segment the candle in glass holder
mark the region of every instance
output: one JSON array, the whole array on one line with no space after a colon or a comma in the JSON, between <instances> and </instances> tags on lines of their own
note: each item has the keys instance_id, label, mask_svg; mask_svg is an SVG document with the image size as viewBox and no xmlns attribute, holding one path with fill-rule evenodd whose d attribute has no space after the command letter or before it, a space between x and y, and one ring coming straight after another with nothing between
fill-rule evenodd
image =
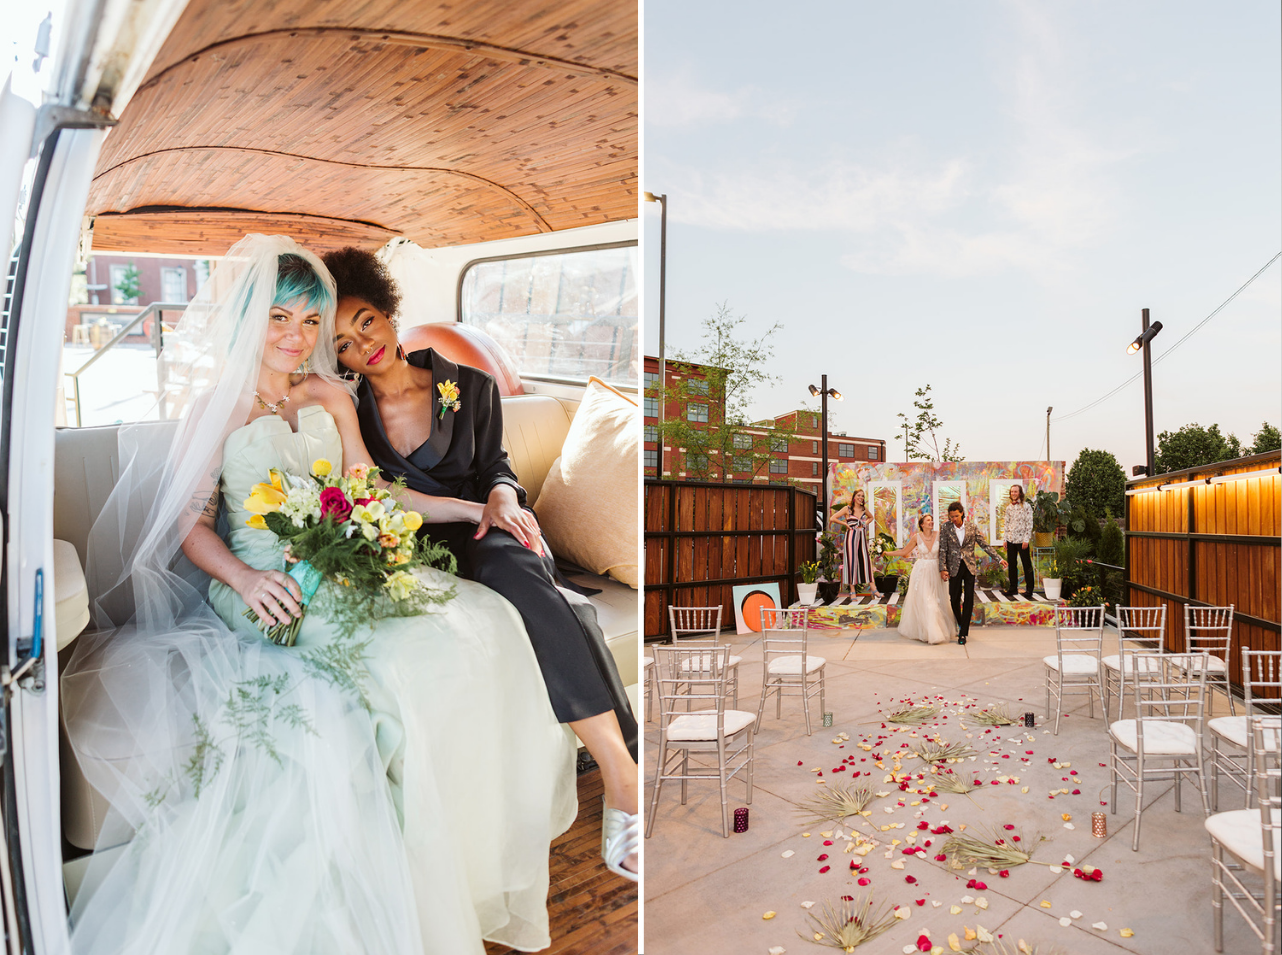
<instances>
[{"instance_id":1,"label":"candle in glass holder","mask_svg":"<svg viewBox=\"0 0 1282 955\"><path fill-rule=\"evenodd\" d=\"M1092 833L1094 837L1103 838L1107 835L1106 813L1102 812L1092 812Z\"/></svg>"},{"instance_id":2,"label":"candle in glass holder","mask_svg":"<svg viewBox=\"0 0 1282 955\"><path fill-rule=\"evenodd\" d=\"M749 827L749 810L745 807L741 807L734 810L733 832L738 833L742 833L747 831Z\"/></svg>"},{"instance_id":3,"label":"candle in glass holder","mask_svg":"<svg viewBox=\"0 0 1282 955\"><path fill-rule=\"evenodd\" d=\"M824 712L822 716L822 725L825 727L833 727L833 714L830 712Z\"/></svg>"},{"instance_id":4,"label":"candle in glass holder","mask_svg":"<svg viewBox=\"0 0 1282 955\"><path fill-rule=\"evenodd\" d=\"M1024 727L1035 727L1035 712L1026 712L1024 715Z\"/></svg>"}]
</instances>

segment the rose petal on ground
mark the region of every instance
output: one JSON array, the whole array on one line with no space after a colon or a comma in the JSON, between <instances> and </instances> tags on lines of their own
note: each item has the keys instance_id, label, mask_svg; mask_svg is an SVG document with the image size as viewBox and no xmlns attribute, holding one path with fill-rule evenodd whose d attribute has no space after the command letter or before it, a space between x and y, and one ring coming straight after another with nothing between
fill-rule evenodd
<instances>
[{"instance_id":1,"label":"rose petal on ground","mask_svg":"<svg viewBox=\"0 0 1282 955\"><path fill-rule=\"evenodd\" d=\"M768 955L785 955L786 951L785 947L779 946L775 946L768 949Z\"/></svg>"},{"instance_id":2,"label":"rose petal on ground","mask_svg":"<svg viewBox=\"0 0 1282 955\"><path fill-rule=\"evenodd\" d=\"M1059 919L1059 924L1064 927L1070 926L1072 921L1069 917L1066 916Z\"/></svg>"},{"instance_id":3,"label":"rose petal on ground","mask_svg":"<svg viewBox=\"0 0 1282 955\"><path fill-rule=\"evenodd\" d=\"M802 907L808 910L815 904L813 901L804 901L800 903L801 907Z\"/></svg>"},{"instance_id":4,"label":"rose petal on ground","mask_svg":"<svg viewBox=\"0 0 1282 955\"><path fill-rule=\"evenodd\" d=\"M1092 928L1093 928L1099 931L1107 931L1107 924L1101 921L1092 924Z\"/></svg>"},{"instance_id":5,"label":"rose petal on ground","mask_svg":"<svg viewBox=\"0 0 1282 955\"><path fill-rule=\"evenodd\" d=\"M1048 909L1052 908L1052 903L1048 900L1042 900L1039 904L1041 908Z\"/></svg>"},{"instance_id":6,"label":"rose petal on ground","mask_svg":"<svg viewBox=\"0 0 1282 955\"><path fill-rule=\"evenodd\" d=\"M952 905L949 910L951 915L957 915L961 914L962 910L961 906L957 905Z\"/></svg>"},{"instance_id":7,"label":"rose petal on ground","mask_svg":"<svg viewBox=\"0 0 1282 955\"><path fill-rule=\"evenodd\" d=\"M910 910L905 907L900 907L895 910L895 917L901 920L905 920L909 918L911 914Z\"/></svg>"},{"instance_id":8,"label":"rose petal on ground","mask_svg":"<svg viewBox=\"0 0 1282 955\"><path fill-rule=\"evenodd\" d=\"M1133 937L1135 933L1132 929L1128 928L1122 928L1119 933L1121 937L1125 938L1129 938Z\"/></svg>"},{"instance_id":9,"label":"rose petal on ground","mask_svg":"<svg viewBox=\"0 0 1282 955\"><path fill-rule=\"evenodd\" d=\"M762 920L769 920L774 918L777 913L772 910L770 911L766 911L762 916Z\"/></svg>"},{"instance_id":10,"label":"rose petal on ground","mask_svg":"<svg viewBox=\"0 0 1282 955\"><path fill-rule=\"evenodd\" d=\"M1070 911L1070 917L1073 919L1078 919L1082 917L1082 913L1076 910Z\"/></svg>"},{"instance_id":11,"label":"rose petal on ground","mask_svg":"<svg viewBox=\"0 0 1282 955\"><path fill-rule=\"evenodd\" d=\"M790 858L795 854L794 850L789 849L784 851L781 855L782 858Z\"/></svg>"},{"instance_id":12,"label":"rose petal on ground","mask_svg":"<svg viewBox=\"0 0 1282 955\"><path fill-rule=\"evenodd\" d=\"M978 897L980 898L976 898L975 903L976 907L982 909L987 909L989 904L987 899L983 897Z\"/></svg>"}]
</instances>

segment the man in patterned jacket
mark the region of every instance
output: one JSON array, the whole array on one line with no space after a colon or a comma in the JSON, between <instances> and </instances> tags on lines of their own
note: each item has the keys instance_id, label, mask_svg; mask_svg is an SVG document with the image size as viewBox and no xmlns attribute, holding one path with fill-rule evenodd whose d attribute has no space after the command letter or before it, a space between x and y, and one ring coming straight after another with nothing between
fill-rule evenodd
<instances>
[{"instance_id":1,"label":"man in patterned jacket","mask_svg":"<svg viewBox=\"0 0 1282 955\"><path fill-rule=\"evenodd\" d=\"M948 581L951 607L959 628L958 644L966 645L974 600L975 573L977 566L974 550L976 543L1005 568L1008 564L985 542L974 524L965 520L965 510L960 502L952 502L948 508L949 522L941 529L938 562L942 579Z\"/></svg>"}]
</instances>

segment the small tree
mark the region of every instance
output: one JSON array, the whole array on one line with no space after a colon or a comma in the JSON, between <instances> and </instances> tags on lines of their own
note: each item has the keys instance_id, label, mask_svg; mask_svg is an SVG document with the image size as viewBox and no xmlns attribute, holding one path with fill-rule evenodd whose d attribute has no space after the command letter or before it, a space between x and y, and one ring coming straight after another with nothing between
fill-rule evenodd
<instances>
[{"instance_id":1,"label":"small tree","mask_svg":"<svg viewBox=\"0 0 1282 955\"><path fill-rule=\"evenodd\" d=\"M1069 469L1065 481L1065 495L1072 506L1082 505L1098 515L1107 512L1124 513L1126 481L1125 473L1114 455L1108 451L1083 449Z\"/></svg>"},{"instance_id":2,"label":"small tree","mask_svg":"<svg viewBox=\"0 0 1282 955\"><path fill-rule=\"evenodd\" d=\"M115 289L120 296L121 304L137 304L141 293L140 278L140 272L134 263L130 262L122 274L120 280L115 284Z\"/></svg>"},{"instance_id":3,"label":"small tree","mask_svg":"<svg viewBox=\"0 0 1282 955\"><path fill-rule=\"evenodd\" d=\"M960 446L952 444L951 439L945 439L943 449L939 448L938 433L944 423L934 414L933 401L929 395L931 384L916 390L916 399L913 403L918 412L915 419L911 419L903 412L897 413L905 430L906 459L935 460L954 462L961 462L965 459L960 454Z\"/></svg>"},{"instance_id":4,"label":"small tree","mask_svg":"<svg viewBox=\"0 0 1282 955\"><path fill-rule=\"evenodd\" d=\"M1192 468L1240 457L1244 453L1239 441L1231 432L1227 437L1221 434L1217 423L1205 428L1193 422L1174 432L1162 432L1158 437L1158 446L1155 452L1155 471L1160 474Z\"/></svg>"},{"instance_id":5,"label":"small tree","mask_svg":"<svg viewBox=\"0 0 1282 955\"><path fill-rule=\"evenodd\" d=\"M1263 422L1260 430L1254 437L1254 444L1245 452L1251 454L1258 454L1282 448L1282 434L1276 426Z\"/></svg>"},{"instance_id":6,"label":"small tree","mask_svg":"<svg viewBox=\"0 0 1282 955\"><path fill-rule=\"evenodd\" d=\"M704 366L702 379L685 374L677 382L662 382L647 391L647 396L656 397L664 408L675 402L680 413L661 422L659 436L665 445L684 449L686 475L695 480L711 480L719 474L721 481L729 482L732 473L760 474L781 445L787 447L796 430L771 424L752 425L747 414L753 390L760 385L773 383L778 378L764 370L775 352L770 340L783 327L776 322L757 341L743 341L737 336L747 317L734 315L725 301L703 323L703 344L695 353L676 352L671 366L688 369L693 362Z\"/></svg>"}]
</instances>

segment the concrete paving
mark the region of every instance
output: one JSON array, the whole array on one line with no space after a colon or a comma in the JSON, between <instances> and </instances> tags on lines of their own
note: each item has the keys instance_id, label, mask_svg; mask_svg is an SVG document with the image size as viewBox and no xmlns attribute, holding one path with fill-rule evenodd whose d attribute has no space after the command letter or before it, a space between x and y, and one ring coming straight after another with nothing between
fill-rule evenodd
<instances>
[{"instance_id":1,"label":"concrete paving","mask_svg":"<svg viewBox=\"0 0 1282 955\"><path fill-rule=\"evenodd\" d=\"M1045 708L1043 655L1054 652L1054 631L1008 626L972 629L968 646L928 646L900 638L895 630L840 631L811 637L811 651L827 658L827 704L835 725L824 729L817 697L810 702L814 734L807 737L799 698L786 696L780 720L770 699L756 741L756 765L749 831L723 838L716 782L691 782L686 806L679 803L679 783L666 783L656 812L654 834L644 845L644 945L646 955L734 955L833 951L814 944L805 902L815 907L872 890L875 905L899 906L909 914L886 933L858 948L860 955L917 951L921 936L948 953L950 933L964 941L967 928L985 927L1013 951L1021 938L1043 954L1213 953L1209 840L1196 787L1184 784L1182 812L1175 812L1172 782L1146 784L1141 847L1132 853L1134 795L1123 786L1103 840L1091 834L1091 815L1108 799L1107 730L1097 701L1091 719L1084 694L1067 696L1059 734L1053 736ZM904 793L884 780L901 745L937 732L946 740L971 742L980 755L959 765L986 783L970 795ZM1020 836L1036 860L1000 875L934 861L948 836L918 828L920 823ZM868 817L850 817L845 825L808 822L797 809L823 785L846 784L858 773L885 797L873 799ZM761 648L755 634L723 637L742 658L740 709L755 712L761 685ZM994 730L962 724L962 706L980 707L1004 702L1013 717L1035 711L1037 726ZM1261 945L1237 913L1225 907L1225 953L1258 953ZM899 728L883 719L909 702L941 704L941 717L922 728ZM645 723L646 812L656 771L658 723ZM1068 858L1103 870L1102 882L1089 882L1047 866ZM740 776L728 790L731 808L748 805ZM1221 809L1241 808L1241 793L1223 788ZM858 839L878 843L865 857L845 849ZM911 834L928 852L904 856ZM1227 699L1213 699L1213 715L1228 715ZM902 771L923 772L920 759L904 759ZM990 783L998 777L1018 777L1019 783ZM851 859L867 872L851 871ZM986 888L967 888L973 878Z\"/></svg>"}]
</instances>

